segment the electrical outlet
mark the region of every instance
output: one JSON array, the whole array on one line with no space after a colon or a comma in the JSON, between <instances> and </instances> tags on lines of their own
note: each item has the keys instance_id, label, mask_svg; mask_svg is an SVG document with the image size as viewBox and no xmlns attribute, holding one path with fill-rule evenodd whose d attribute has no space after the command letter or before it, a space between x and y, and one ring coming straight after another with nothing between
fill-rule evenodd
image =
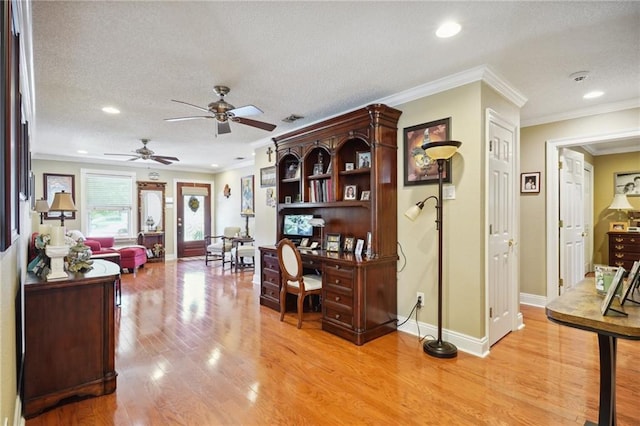
<instances>
[{"instance_id":1,"label":"electrical outlet","mask_svg":"<svg viewBox=\"0 0 640 426\"><path fill-rule=\"evenodd\" d=\"M424 305L425 301L425 297L423 292L417 292L416 299L417 306L418 308L422 308Z\"/></svg>"}]
</instances>

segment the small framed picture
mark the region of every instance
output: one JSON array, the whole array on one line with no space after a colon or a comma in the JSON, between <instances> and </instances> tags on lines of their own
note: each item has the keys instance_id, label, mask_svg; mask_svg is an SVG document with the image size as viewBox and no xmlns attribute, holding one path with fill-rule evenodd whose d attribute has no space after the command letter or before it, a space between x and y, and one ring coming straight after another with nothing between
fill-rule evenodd
<instances>
[{"instance_id":1,"label":"small framed picture","mask_svg":"<svg viewBox=\"0 0 640 426\"><path fill-rule=\"evenodd\" d=\"M343 247L344 252L353 252L355 247L355 237L346 237L344 241L344 249Z\"/></svg>"},{"instance_id":2,"label":"small framed picture","mask_svg":"<svg viewBox=\"0 0 640 426\"><path fill-rule=\"evenodd\" d=\"M362 239L358 239L355 247L354 253L359 256L363 254L362 253L364 246L364 240Z\"/></svg>"},{"instance_id":3,"label":"small framed picture","mask_svg":"<svg viewBox=\"0 0 640 426\"><path fill-rule=\"evenodd\" d=\"M345 171L349 171L354 170L354 163L348 162L349 163L345 163Z\"/></svg>"},{"instance_id":4,"label":"small framed picture","mask_svg":"<svg viewBox=\"0 0 640 426\"><path fill-rule=\"evenodd\" d=\"M610 222L609 231L612 232L626 232L628 226L627 222Z\"/></svg>"},{"instance_id":5,"label":"small framed picture","mask_svg":"<svg viewBox=\"0 0 640 426\"><path fill-rule=\"evenodd\" d=\"M360 200L370 200L370 191L368 190L361 192Z\"/></svg>"},{"instance_id":6,"label":"small framed picture","mask_svg":"<svg viewBox=\"0 0 640 426\"><path fill-rule=\"evenodd\" d=\"M371 152L369 151L363 151L361 152L356 152L358 168L370 168L371 166Z\"/></svg>"},{"instance_id":7,"label":"small framed picture","mask_svg":"<svg viewBox=\"0 0 640 426\"><path fill-rule=\"evenodd\" d=\"M339 252L340 250L340 246L341 234L329 233L327 236L326 247L326 251L331 252Z\"/></svg>"},{"instance_id":8,"label":"small framed picture","mask_svg":"<svg viewBox=\"0 0 640 426\"><path fill-rule=\"evenodd\" d=\"M305 238L307 237L303 238L302 238L300 242L300 247L307 247L309 244L309 238Z\"/></svg>"},{"instance_id":9,"label":"small framed picture","mask_svg":"<svg viewBox=\"0 0 640 426\"><path fill-rule=\"evenodd\" d=\"M313 171L313 175L319 175L323 174L323 168L322 164L316 163L318 164L314 164Z\"/></svg>"},{"instance_id":10,"label":"small framed picture","mask_svg":"<svg viewBox=\"0 0 640 426\"><path fill-rule=\"evenodd\" d=\"M604 299L601 305L601 314L606 315L610 309L611 310L627 316L627 314L622 311L617 310L611 307L613 299L616 294L621 295L623 282L622 277L626 271L623 267L619 267L608 289Z\"/></svg>"},{"instance_id":11,"label":"small framed picture","mask_svg":"<svg viewBox=\"0 0 640 426\"><path fill-rule=\"evenodd\" d=\"M299 165L297 161L291 161L287 163L286 168L285 175L285 179L290 179L299 178Z\"/></svg>"},{"instance_id":12,"label":"small framed picture","mask_svg":"<svg viewBox=\"0 0 640 426\"><path fill-rule=\"evenodd\" d=\"M285 204L291 204L292 202L292 197L290 196L285 196L284 199Z\"/></svg>"},{"instance_id":13,"label":"small framed picture","mask_svg":"<svg viewBox=\"0 0 640 426\"><path fill-rule=\"evenodd\" d=\"M355 185L346 185L345 187L344 200L356 200L357 198L357 186Z\"/></svg>"},{"instance_id":14,"label":"small framed picture","mask_svg":"<svg viewBox=\"0 0 640 426\"><path fill-rule=\"evenodd\" d=\"M521 173L521 193L540 193L540 172L530 172L528 173Z\"/></svg>"}]
</instances>

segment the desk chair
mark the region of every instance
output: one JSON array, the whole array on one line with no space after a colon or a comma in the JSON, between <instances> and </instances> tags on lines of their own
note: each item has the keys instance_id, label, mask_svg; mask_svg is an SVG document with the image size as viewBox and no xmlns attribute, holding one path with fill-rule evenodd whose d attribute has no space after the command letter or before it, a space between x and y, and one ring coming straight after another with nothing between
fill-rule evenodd
<instances>
[{"instance_id":1,"label":"desk chair","mask_svg":"<svg viewBox=\"0 0 640 426\"><path fill-rule=\"evenodd\" d=\"M322 278L315 275L303 275L303 268L300 253L292 242L287 239L282 239L278 244L277 248L278 258L282 280L282 286L280 294L280 321L283 321L286 308L286 298L288 293L297 294L297 310L298 322L297 327L301 328L302 323L303 307L304 298L308 295L315 294L321 294L322 288Z\"/></svg>"},{"instance_id":2,"label":"desk chair","mask_svg":"<svg viewBox=\"0 0 640 426\"><path fill-rule=\"evenodd\" d=\"M205 251L205 265L208 265L209 261L222 260L222 268L224 269L225 263L230 263L231 261L230 253L232 248L232 239L240 233L240 227L225 227L222 235L218 235L212 236L208 235L204 237Z\"/></svg>"}]
</instances>

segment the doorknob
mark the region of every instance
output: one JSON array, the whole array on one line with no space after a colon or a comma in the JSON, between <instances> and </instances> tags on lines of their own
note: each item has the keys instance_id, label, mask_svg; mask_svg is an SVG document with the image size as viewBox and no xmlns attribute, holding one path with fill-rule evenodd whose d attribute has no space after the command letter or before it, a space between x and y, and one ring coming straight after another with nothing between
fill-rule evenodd
<instances>
[{"instance_id":1,"label":"doorknob","mask_svg":"<svg viewBox=\"0 0 640 426\"><path fill-rule=\"evenodd\" d=\"M587 235L587 233L586 232L582 232L581 235L582 237L586 237Z\"/></svg>"},{"instance_id":2,"label":"doorknob","mask_svg":"<svg viewBox=\"0 0 640 426\"><path fill-rule=\"evenodd\" d=\"M509 239L508 244L511 247L515 246L517 244L513 239Z\"/></svg>"}]
</instances>

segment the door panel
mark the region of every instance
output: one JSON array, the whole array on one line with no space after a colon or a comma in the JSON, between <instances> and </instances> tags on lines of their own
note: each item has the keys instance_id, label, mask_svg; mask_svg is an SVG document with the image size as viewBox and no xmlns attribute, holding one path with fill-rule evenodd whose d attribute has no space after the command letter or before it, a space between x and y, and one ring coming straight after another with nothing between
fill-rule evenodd
<instances>
[{"instance_id":1,"label":"door panel","mask_svg":"<svg viewBox=\"0 0 640 426\"><path fill-rule=\"evenodd\" d=\"M211 215L210 200L211 189L209 184L177 182L176 210L177 227L176 231L177 239L177 258L185 257L202 256L205 254L204 243L204 237L210 234Z\"/></svg>"},{"instance_id":2,"label":"door panel","mask_svg":"<svg viewBox=\"0 0 640 426\"><path fill-rule=\"evenodd\" d=\"M489 216L488 257L488 275L489 331L489 341L491 346L512 330L517 312L513 302L514 294L517 288L514 265L515 260L514 251L514 169L514 130L501 125L495 122L489 122L489 163L488 212Z\"/></svg>"},{"instance_id":3,"label":"door panel","mask_svg":"<svg viewBox=\"0 0 640 426\"><path fill-rule=\"evenodd\" d=\"M562 225L560 232L560 276L562 280L561 293L583 279L585 274L584 253L585 249L584 244L585 235L584 222L584 187L583 183L584 161L584 155L566 148L561 150L560 157L562 163L560 193L560 218Z\"/></svg>"}]
</instances>

